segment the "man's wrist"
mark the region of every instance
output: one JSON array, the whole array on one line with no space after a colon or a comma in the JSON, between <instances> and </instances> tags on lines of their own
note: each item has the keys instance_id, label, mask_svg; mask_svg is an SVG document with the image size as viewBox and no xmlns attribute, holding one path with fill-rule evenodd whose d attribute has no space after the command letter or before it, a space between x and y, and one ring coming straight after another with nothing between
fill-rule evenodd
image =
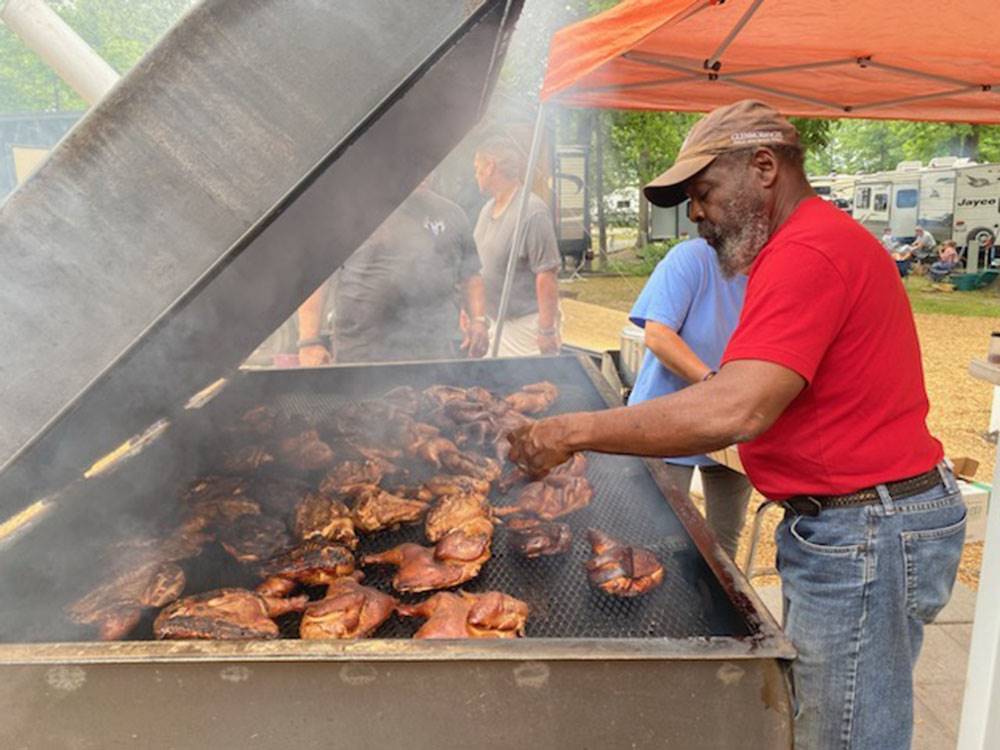
<instances>
[{"instance_id":1,"label":"man's wrist","mask_svg":"<svg viewBox=\"0 0 1000 750\"><path fill-rule=\"evenodd\" d=\"M301 339L297 342L297 348L300 349L316 346L327 348L327 341L322 337L317 336L315 337L309 337Z\"/></svg>"},{"instance_id":2,"label":"man's wrist","mask_svg":"<svg viewBox=\"0 0 1000 750\"><path fill-rule=\"evenodd\" d=\"M592 414L587 412L580 412L557 416L552 418L560 421L566 449L576 452L588 449L589 437L592 433L591 428Z\"/></svg>"},{"instance_id":3,"label":"man's wrist","mask_svg":"<svg viewBox=\"0 0 1000 750\"><path fill-rule=\"evenodd\" d=\"M717 374L717 370L710 369L701 377L701 382L706 382L711 379Z\"/></svg>"}]
</instances>

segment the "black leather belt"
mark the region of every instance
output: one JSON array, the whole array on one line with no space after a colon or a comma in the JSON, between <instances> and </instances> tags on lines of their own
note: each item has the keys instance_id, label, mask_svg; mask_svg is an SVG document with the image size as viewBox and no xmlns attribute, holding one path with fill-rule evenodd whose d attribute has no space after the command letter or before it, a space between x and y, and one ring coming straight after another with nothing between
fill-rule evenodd
<instances>
[{"instance_id":1,"label":"black leather belt","mask_svg":"<svg viewBox=\"0 0 1000 750\"><path fill-rule=\"evenodd\" d=\"M849 494L822 496L795 496L785 501L785 507L799 515L816 516L823 509L862 506L880 502L879 493L875 487L870 487ZM906 479L884 484L892 499L900 499L921 493L943 483L940 471L936 467L926 472Z\"/></svg>"}]
</instances>

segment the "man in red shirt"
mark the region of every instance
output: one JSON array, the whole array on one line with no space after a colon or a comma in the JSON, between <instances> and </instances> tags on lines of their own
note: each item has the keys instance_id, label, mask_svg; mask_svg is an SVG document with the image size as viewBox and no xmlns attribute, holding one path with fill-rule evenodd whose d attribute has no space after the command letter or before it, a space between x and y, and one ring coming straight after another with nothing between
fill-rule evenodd
<instances>
[{"instance_id":1,"label":"man in red shirt","mask_svg":"<svg viewBox=\"0 0 1000 750\"><path fill-rule=\"evenodd\" d=\"M925 423L928 407L917 336L909 304L893 263L877 241L847 215L815 196L804 173L802 150L794 126L767 105L748 100L714 110L692 128L673 167L644 189L652 203L669 207L691 198L691 215L727 273L749 272L744 309L716 376L673 394L630 407L547 418L511 435L511 457L525 470L541 474L582 450L655 456L690 455L737 443L750 480L765 495L786 504L786 516L776 533L785 604L785 628L800 654L793 667L796 748L909 748L912 729L912 669L920 650L923 630L949 598L964 540L965 508L939 442L930 435Z\"/></svg>"}]
</instances>

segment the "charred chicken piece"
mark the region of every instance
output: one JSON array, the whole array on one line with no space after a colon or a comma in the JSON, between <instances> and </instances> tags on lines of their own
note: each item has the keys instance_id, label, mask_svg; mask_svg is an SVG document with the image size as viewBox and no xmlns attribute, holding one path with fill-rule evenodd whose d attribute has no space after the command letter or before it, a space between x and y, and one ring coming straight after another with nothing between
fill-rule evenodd
<instances>
[{"instance_id":1,"label":"charred chicken piece","mask_svg":"<svg viewBox=\"0 0 1000 750\"><path fill-rule=\"evenodd\" d=\"M466 475L479 479L491 482L499 478L501 471L499 464L495 460L473 453L460 452L456 450L452 452L448 452L441 455L441 464L452 473Z\"/></svg>"},{"instance_id":2,"label":"charred chicken piece","mask_svg":"<svg viewBox=\"0 0 1000 750\"><path fill-rule=\"evenodd\" d=\"M344 639L363 638L372 634L392 613L398 604L397 599L374 588L361 585L362 573L358 571L349 576L337 579L329 585L323 599L309 604L304 612L300 626L300 637L304 639Z\"/></svg>"},{"instance_id":3,"label":"charred chicken piece","mask_svg":"<svg viewBox=\"0 0 1000 750\"><path fill-rule=\"evenodd\" d=\"M530 517L515 517L506 522L508 544L520 554L528 558L561 554L569 550L572 544L572 533L568 524L542 520Z\"/></svg>"},{"instance_id":4,"label":"charred chicken piece","mask_svg":"<svg viewBox=\"0 0 1000 750\"><path fill-rule=\"evenodd\" d=\"M313 491L312 486L300 480L283 477L262 476L252 480L246 491L247 495L259 503L262 509L272 515L279 517L287 517L293 514L297 506L307 493Z\"/></svg>"},{"instance_id":5,"label":"charred chicken piece","mask_svg":"<svg viewBox=\"0 0 1000 750\"><path fill-rule=\"evenodd\" d=\"M469 494L480 495L485 498L489 494L490 488L490 482L480 478L463 475L436 475L424 482L421 490L427 494L421 494L421 499L426 496L428 501L434 498L458 494Z\"/></svg>"},{"instance_id":6,"label":"charred chicken piece","mask_svg":"<svg viewBox=\"0 0 1000 750\"><path fill-rule=\"evenodd\" d=\"M195 525L200 518L205 528L228 524L246 515L260 516L261 510L259 504L245 496L240 495L227 497L223 496L194 503L189 508L186 522Z\"/></svg>"},{"instance_id":7,"label":"charred chicken piece","mask_svg":"<svg viewBox=\"0 0 1000 750\"><path fill-rule=\"evenodd\" d=\"M274 557L278 552L289 547L290 540L284 523L270 517L258 515L245 515L219 529L219 543L240 563L254 563Z\"/></svg>"},{"instance_id":8,"label":"charred chicken piece","mask_svg":"<svg viewBox=\"0 0 1000 750\"><path fill-rule=\"evenodd\" d=\"M537 414L547 411L555 401L559 394L558 388L550 382L543 381L525 386L519 391L509 395L505 399L506 403L513 409L524 414Z\"/></svg>"},{"instance_id":9,"label":"charred chicken piece","mask_svg":"<svg viewBox=\"0 0 1000 750\"><path fill-rule=\"evenodd\" d=\"M353 494L372 485L376 485L382 480L384 473L384 466L382 462L370 460L364 461L346 461L339 464L326 474L319 487L321 493L333 495L338 494Z\"/></svg>"},{"instance_id":10,"label":"charred chicken piece","mask_svg":"<svg viewBox=\"0 0 1000 750\"><path fill-rule=\"evenodd\" d=\"M419 592L456 586L475 577L481 568L482 562L464 563L439 559L436 555L436 548L409 543L405 543L382 553L372 554L363 557L363 564L386 564L398 566L398 570L393 579L393 585L396 590L404 592Z\"/></svg>"},{"instance_id":11,"label":"charred chicken piece","mask_svg":"<svg viewBox=\"0 0 1000 750\"><path fill-rule=\"evenodd\" d=\"M434 504L428 512L425 523L425 532L429 541L437 542L450 532L459 529L465 524L478 519L484 519L491 522L492 516L491 507L483 494L467 493L443 496Z\"/></svg>"},{"instance_id":12,"label":"charred chicken piece","mask_svg":"<svg viewBox=\"0 0 1000 750\"><path fill-rule=\"evenodd\" d=\"M306 472L323 470L331 467L337 458L330 445L320 439L318 432L314 429L304 430L299 434L283 438L278 445L278 455L284 464L298 471Z\"/></svg>"},{"instance_id":13,"label":"charred chicken piece","mask_svg":"<svg viewBox=\"0 0 1000 750\"><path fill-rule=\"evenodd\" d=\"M287 599L263 596L251 591L235 588L224 588L201 593L178 600L161 611L154 622L153 630L156 639L252 640L278 638L279 630L274 618L286 613L303 611L309 600L304 596Z\"/></svg>"},{"instance_id":14,"label":"charred chicken piece","mask_svg":"<svg viewBox=\"0 0 1000 750\"><path fill-rule=\"evenodd\" d=\"M492 519L483 517L468 519L460 525L447 532L437 543L434 549L435 556L439 561L459 564L467 568L470 578L478 574L480 568L491 558L491 546L494 528Z\"/></svg>"},{"instance_id":15,"label":"charred chicken piece","mask_svg":"<svg viewBox=\"0 0 1000 750\"><path fill-rule=\"evenodd\" d=\"M317 492L307 491L295 508L293 529L296 538L300 540L321 539L343 545L352 550L356 548L358 542L350 510L343 503Z\"/></svg>"},{"instance_id":16,"label":"charred chicken piece","mask_svg":"<svg viewBox=\"0 0 1000 750\"><path fill-rule=\"evenodd\" d=\"M355 568L355 560L352 552L344 546L322 542L307 542L274 557L261 566L260 574L266 578L256 589L257 593L268 596L288 596L300 585L318 586L328 584L339 578L353 573Z\"/></svg>"},{"instance_id":17,"label":"charred chicken piece","mask_svg":"<svg viewBox=\"0 0 1000 750\"><path fill-rule=\"evenodd\" d=\"M235 450L225 452L222 461L223 468L228 472L234 474L248 474L256 472L262 468L274 463L275 458L266 448L256 445L248 445Z\"/></svg>"},{"instance_id":18,"label":"charred chicken piece","mask_svg":"<svg viewBox=\"0 0 1000 750\"><path fill-rule=\"evenodd\" d=\"M242 477L226 476L206 476L197 478L191 482L182 494L182 502L189 507L197 503L222 497L234 497L246 495L248 487L248 480Z\"/></svg>"},{"instance_id":19,"label":"charred chicken piece","mask_svg":"<svg viewBox=\"0 0 1000 750\"><path fill-rule=\"evenodd\" d=\"M535 515L542 519L551 521L587 506L593 497L593 488L587 479L571 475L555 477L549 476L544 480L531 483L521 492L515 505L495 509L496 515L503 516L518 513Z\"/></svg>"},{"instance_id":20,"label":"charred chicken piece","mask_svg":"<svg viewBox=\"0 0 1000 750\"><path fill-rule=\"evenodd\" d=\"M458 448L451 440L443 437L434 437L423 440L415 445L413 452L416 457L421 459L432 465L437 469L441 468L444 461L446 461L449 454L456 454L460 455Z\"/></svg>"},{"instance_id":21,"label":"charred chicken piece","mask_svg":"<svg viewBox=\"0 0 1000 750\"><path fill-rule=\"evenodd\" d=\"M423 407L425 411L430 411L443 406L450 401L457 400L466 400L466 389L454 386L440 385L434 385L423 390L422 395Z\"/></svg>"},{"instance_id":22,"label":"charred chicken piece","mask_svg":"<svg viewBox=\"0 0 1000 750\"><path fill-rule=\"evenodd\" d=\"M78 624L95 625L98 629L98 637L102 640L118 640L123 638L137 625L145 608L160 607L179 598L185 584L185 575L180 567L173 563L152 562L114 576L68 607L66 611L70 618Z\"/></svg>"},{"instance_id":23,"label":"charred chicken piece","mask_svg":"<svg viewBox=\"0 0 1000 750\"><path fill-rule=\"evenodd\" d=\"M413 500L389 493L374 485L369 486L357 492L352 514L352 518L356 529L369 533L396 527L402 524L418 522L427 511L427 504L418 500Z\"/></svg>"},{"instance_id":24,"label":"charred chicken piece","mask_svg":"<svg viewBox=\"0 0 1000 750\"><path fill-rule=\"evenodd\" d=\"M254 433L261 436L266 436L273 433L277 424L279 417L277 412L270 407L262 405L250 409L243 414L239 421L239 427L244 430Z\"/></svg>"},{"instance_id":25,"label":"charred chicken piece","mask_svg":"<svg viewBox=\"0 0 1000 750\"><path fill-rule=\"evenodd\" d=\"M401 386L391 390L385 394L382 400L402 413L411 416L415 416L420 409L421 397L420 392L409 386Z\"/></svg>"},{"instance_id":26,"label":"charred chicken piece","mask_svg":"<svg viewBox=\"0 0 1000 750\"><path fill-rule=\"evenodd\" d=\"M623 544L597 529L589 529L587 535L595 556L585 564L592 585L611 595L622 597L634 597L648 592L661 584L664 576L663 566L653 553L647 549Z\"/></svg>"},{"instance_id":27,"label":"charred chicken piece","mask_svg":"<svg viewBox=\"0 0 1000 750\"><path fill-rule=\"evenodd\" d=\"M332 418L326 425L327 430L337 435L380 441L384 438L384 431L399 415L399 410L392 404L386 401L367 400L347 402L339 406Z\"/></svg>"},{"instance_id":28,"label":"charred chicken piece","mask_svg":"<svg viewBox=\"0 0 1000 750\"><path fill-rule=\"evenodd\" d=\"M529 609L525 602L500 592L494 591L480 594L440 592L415 605L401 605L396 609L401 615L428 618L413 637L419 639L513 638L523 636Z\"/></svg>"}]
</instances>

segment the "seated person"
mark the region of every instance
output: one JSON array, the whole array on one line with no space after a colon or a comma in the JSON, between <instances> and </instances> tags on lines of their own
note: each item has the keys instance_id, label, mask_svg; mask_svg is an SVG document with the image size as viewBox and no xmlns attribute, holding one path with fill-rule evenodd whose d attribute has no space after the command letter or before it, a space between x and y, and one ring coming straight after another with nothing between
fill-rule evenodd
<instances>
[{"instance_id":1,"label":"seated person","mask_svg":"<svg viewBox=\"0 0 1000 750\"><path fill-rule=\"evenodd\" d=\"M959 259L955 240L947 240L941 247L938 252L938 260L931 265L929 271L932 281L940 281L952 271L958 263Z\"/></svg>"},{"instance_id":2,"label":"seated person","mask_svg":"<svg viewBox=\"0 0 1000 750\"><path fill-rule=\"evenodd\" d=\"M905 278L909 274L911 265L913 261L913 249L911 245L903 244L904 245L895 246L889 249L889 253L895 262L901 278Z\"/></svg>"},{"instance_id":3,"label":"seated person","mask_svg":"<svg viewBox=\"0 0 1000 750\"><path fill-rule=\"evenodd\" d=\"M886 250L891 253L896 249L897 241L893 235L890 227L886 226L880 239L881 243Z\"/></svg>"},{"instance_id":4,"label":"seated person","mask_svg":"<svg viewBox=\"0 0 1000 750\"><path fill-rule=\"evenodd\" d=\"M915 227L915 237L911 245L912 251L917 260L921 262L925 262L934 257L934 250L937 244L933 235L921 226Z\"/></svg>"}]
</instances>

